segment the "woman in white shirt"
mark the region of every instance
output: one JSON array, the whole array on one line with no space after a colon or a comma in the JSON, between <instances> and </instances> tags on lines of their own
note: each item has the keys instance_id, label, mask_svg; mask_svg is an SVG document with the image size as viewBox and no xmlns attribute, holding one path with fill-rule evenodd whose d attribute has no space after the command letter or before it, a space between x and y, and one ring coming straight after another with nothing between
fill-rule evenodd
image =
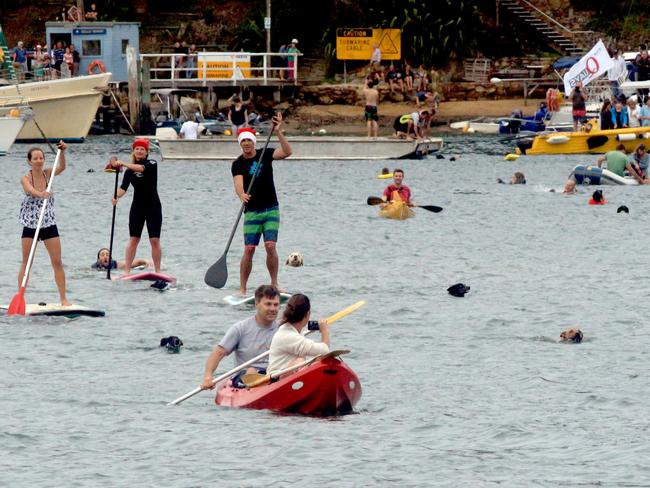
<instances>
[{"instance_id":1,"label":"woman in white shirt","mask_svg":"<svg viewBox=\"0 0 650 488\"><path fill-rule=\"evenodd\" d=\"M306 356L315 356L329 353L330 336L326 319L320 319L318 323L322 342L314 342L300 333L308 323L310 316L310 302L308 297L302 294L295 294L287 301L280 327L273 337L270 348L268 372L270 374L304 361Z\"/></svg>"}]
</instances>

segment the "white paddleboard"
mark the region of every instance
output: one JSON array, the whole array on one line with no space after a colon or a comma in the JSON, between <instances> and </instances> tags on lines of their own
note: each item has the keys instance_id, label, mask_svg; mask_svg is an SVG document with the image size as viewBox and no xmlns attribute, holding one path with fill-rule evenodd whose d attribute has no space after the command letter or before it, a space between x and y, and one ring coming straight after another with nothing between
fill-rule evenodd
<instances>
[{"instance_id":1,"label":"white paddleboard","mask_svg":"<svg viewBox=\"0 0 650 488\"><path fill-rule=\"evenodd\" d=\"M255 298L254 294L252 295L243 296L238 294L233 295L229 295L223 298L226 303L232 306L255 305ZM280 295L280 302L285 303L293 294L281 292Z\"/></svg>"},{"instance_id":2,"label":"white paddleboard","mask_svg":"<svg viewBox=\"0 0 650 488\"><path fill-rule=\"evenodd\" d=\"M31 316L61 316L71 318L82 316L99 317L105 316L105 312L102 310L94 309L80 305L72 304L74 305L65 306L58 304L52 304L40 303L38 304L26 304L25 310L25 314ZM7 311L9 307L8 305L1 305L0 310Z\"/></svg>"}]
</instances>

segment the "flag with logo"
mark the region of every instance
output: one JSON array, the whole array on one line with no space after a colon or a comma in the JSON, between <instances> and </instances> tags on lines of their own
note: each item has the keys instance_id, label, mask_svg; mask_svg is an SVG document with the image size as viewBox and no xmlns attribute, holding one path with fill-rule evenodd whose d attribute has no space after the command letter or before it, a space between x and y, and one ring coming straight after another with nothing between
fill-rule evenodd
<instances>
[{"instance_id":1,"label":"flag with logo","mask_svg":"<svg viewBox=\"0 0 650 488\"><path fill-rule=\"evenodd\" d=\"M584 56L565 74L563 78L565 93L568 97L573 89L579 81L584 86L602 75L613 66L613 62L602 40L599 40L593 48Z\"/></svg>"}]
</instances>

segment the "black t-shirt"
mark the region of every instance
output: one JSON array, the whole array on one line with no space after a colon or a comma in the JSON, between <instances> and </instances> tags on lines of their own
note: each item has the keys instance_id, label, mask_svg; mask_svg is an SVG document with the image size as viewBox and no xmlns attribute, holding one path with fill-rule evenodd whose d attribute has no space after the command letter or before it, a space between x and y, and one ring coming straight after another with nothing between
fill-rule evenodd
<instances>
[{"instance_id":1,"label":"black t-shirt","mask_svg":"<svg viewBox=\"0 0 650 488\"><path fill-rule=\"evenodd\" d=\"M133 203L142 203L149 205L160 204L159 197L157 191L157 162L154 160L149 160L135 162L135 164L143 165L145 169L142 173L135 172L128 168L123 177L121 187L124 191L128 190L129 185L132 185L134 189Z\"/></svg>"},{"instance_id":2,"label":"black t-shirt","mask_svg":"<svg viewBox=\"0 0 650 488\"><path fill-rule=\"evenodd\" d=\"M233 162L231 170L233 176L242 175L244 180L243 190L247 192L253 173L254 167L257 168L257 175L250 191L251 198L246 205L246 211L261 211L273 207L278 206L278 202L273 177L273 169L272 165L274 148L268 147L264 154L264 157L261 164L257 164L261 157L262 149L257 149L255 158L245 158L242 154Z\"/></svg>"}]
</instances>

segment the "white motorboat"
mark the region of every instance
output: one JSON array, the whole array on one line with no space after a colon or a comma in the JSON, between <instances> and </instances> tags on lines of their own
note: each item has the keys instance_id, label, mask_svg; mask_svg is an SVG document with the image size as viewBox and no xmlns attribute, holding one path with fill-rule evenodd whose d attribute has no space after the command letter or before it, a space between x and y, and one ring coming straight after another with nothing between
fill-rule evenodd
<instances>
[{"instance_id":1,"label":"white motorboat","mask_svg":"<svg viewBox=\"0 0 650 488\"><path fill-rule=\"evenodd\" d=\"M373 160L396 159L416 159L440 150L444 144L442 138L431 138L417 141L387 137L379 137L371 139L363 137L314 136L291 136L289 139L293 152L291 160ZM242 152L235 136L213 136L192 140L178 139L173 129L166 128L158 131L155 137L150 137L156 140L160 148L163 159L208 160L234 160ZM270 144L273 148L280 145L274 136ZM258 139L258 146L263 142Z\"/></svg>"},{"instance_id":2,"label":"white motorboat","mask_svg":"<svg viewBox=\"0 0 650 488\"><path fill-rule=\"evenodd\" d=\"M4 112L0 111L0 155L6 155L12 145L25 124L26 118L24 114L21 114L20 109L16 108L11 108L13 109Z\"/></svg>"},{"instance_id":3,"label":"white motorboat","mask_svg":"<svg viewBox=\"0 0 650 488\"><path fill-rule=\"evenodd\" d=\"M51 140L82 141L88 134L101 100L102 90L107 88L111 76L110 72L100 74L61 79L6 85L0 87L0 108L7 104L14 104L20 101L29 105L33 112L31 119L27 121L18 135L18 141L42 140L44 136Z\"/></svg>"}]
</instances>

